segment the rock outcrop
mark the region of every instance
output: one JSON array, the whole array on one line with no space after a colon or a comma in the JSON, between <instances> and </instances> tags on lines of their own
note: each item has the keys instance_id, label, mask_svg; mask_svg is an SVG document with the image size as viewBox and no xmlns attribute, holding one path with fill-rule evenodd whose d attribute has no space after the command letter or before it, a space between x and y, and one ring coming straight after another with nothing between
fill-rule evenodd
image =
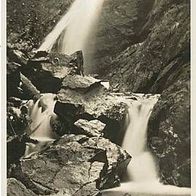
<instances>
[{"instance_id":1,"label":"rock outcrop","mask_svg":"<svg viewBox=\"0 0 196 196\"><path fill-rule=\"evenodd\" d=\"M72 75L65 77L60 90L57 95L58 100L55 106L55 113L64 119L70 119L66 127L70 127L69 124L73 125L76 120L83 119L90 120L97 119L106 124L104 131L104 136L108 138L117 143L121 143L118 139L121 130L125 119L127 105L123 101L116 96L109 93L107 89L101 84L101 81L88 76L81 76L77 75L71 76Z\"/></svg>"},{"instance_id":2,"label":"rock outcrop","mask_svg":"<svg viewBox=\"0 0 196 196\"><path fill-rule=\"evenodd\" d=\"M28 189L33 191L37 195L41 194L42 195L55 194L60 191L63 195L94 195L98 194L100 189L113 187L119 185L119 176L121 176L130 160L131 157L119 147L108 140L101 137L93 137L89 138L84 135L65 135L55 142L42 152L33 155L30 158L21 160L20 165L13 169L11 176L22 182Z\"/></svg>"}]
</instances>

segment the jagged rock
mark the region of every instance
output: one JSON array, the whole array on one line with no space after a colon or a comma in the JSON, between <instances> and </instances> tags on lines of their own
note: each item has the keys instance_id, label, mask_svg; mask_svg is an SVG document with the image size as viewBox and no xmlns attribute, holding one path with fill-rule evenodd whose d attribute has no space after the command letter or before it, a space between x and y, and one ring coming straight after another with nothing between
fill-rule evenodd
<instances>
[{"instance_id":1,"label":"jagged rock","mask_svg":"<svg viewBox=\"0 0 196 196\"><path fill-rule=\"evenodd\" d=\"M7 181L7 196L36 196L36 194L32 192L32 191L28 189L19 181L13 178L8 178Z\"/></svg>"},{"instance_id":2,"label":"jagged rock","mask_svg":"<svg viewBox=\"0 0 196 196\"><path fill-rule=\"evenodd\" d=\"M57 92L60 88L63 78L68 77L69 74L73 75L78 73L77 60L75 62L75 58L71 56L57 53L52 53L54 52L48 53L43 51L39 51L36 53L31 57L26 65L22 67L21 72L31 80L32 82L41 92L46 93L53 93Z\"/></svg>"},{"instance_id":3,"label":"jagged rock","mask_svg":"<svg viewBox=\"0 0 196 196\"><path fill-rule=\"evenodd\" d=\"M62 103L69 103L75 105L79 105L83 106L84 110L83 113L88 114L94 118L106 118L118 121L123 120L125 114L126 104L125 104L116 97L105 93L105 90L95 88L90 91L84 94L73 90L67 89L68 90L62 89L60 90L57 96L58 96L58 102Z\"/></svg>"},{"instance_id":4,"label":"jagged rock","mask_svg":"<svg viewBox=\"0 0 196 196\"><path fill-rule=\"evenodd\" d=\"M98 137L102 135L103 135L103 131L106 125L98 120L94 120L88 121L83 119L79 119L79 120L74 123L74 124L78 129L76 131L82 134L84 134L90 137Z\"/></svg>"},{"instance_id":5,"label":"jagged rock","mask_svg":"<svg viewBox=\"0 0 196 196\"><path fill-rule=\"evenodd\" d=\"M100 118L98 117L104 116L117 120L122 120L124 116L123 110L126 110L123 106L123 102L114 95L108 93L104 86L101 85L100 81L91 77L85 76L86 77L78 76L69 76L64 79L61 89L57 94L59 102L63 103L67 103L82 105L84 108L84 113L87 113L95 118ZM117 108L119 109L117 114Z\"/></svg>"},{"instance_id":6,"label":"jagged rock","mask_svg":"<svg viewBox=\"0 0 196 196\"><path fill-rule=\"evenodd\" d=\"M70 75L66 77L65 77L62 83L62 84L61 88L65 89L69 88L67 89L74 89L83 90L81 89L88 91L90 87L94 88L91 86L97 86L101 81L89 76L83 76L85 77L78 75Z\"/></svg>"},{"instance_id":7,"label":"jagged rock","mask_svg":"<svg viewBox=\"0 0 196 196\"><path fill-rule=\"evenodd\" d=\"M33 65L37 64L41 66L43 70L51 72L52 76L57 78L62 79L69 74L71 74L75 73L75 68L77 65L76 61L74 64L74 58L71 56L64 54L56 53L52 53L54 52L48 53L43 51L39 51L31 58L29 63Z\"/></svg>"},{"instance_id":8,"label":"jagged rock","mask_svg":"<svg viewBox=\"0 0 196 196\"><path fill-rule=\"evenodd\" d=\"M119 184L119 177L126 169L126 167L130 160L130 156L118 146L112 143L108 139L94 137L92 138L82 135L74 136L76 135L66 135L52 144L49 148L38 154L36 154L30 158L21 160L20 166L16 168L12 173L12 176L24 183L27 188L32 190L38 194L43 194L43 190L47 190L47 194L55 194L60 191L67 195L72 195L75 193L77 195L93 195L98 192L98 190L105 188L113 187Z\"/></svg>"},{"instance_id":9,"label":"jagged rock","mask_svg":"<svg viewBox=\"0 0 196 196\"><path fill-rule=\"evenodd\" d=\"M100 82L96 80L91 77L87 77L77 76L69 76L64 82L61 89L57 95L58 99L57 103L55 107L55 113L61 116L65 116L66 108L67 105L73 105L73 107L80 107L80 111L79 109L77 113L78 114L71 117L71 124L79 119L85 119L90 120L97 119L101 121L107 125L104 131L104 136L109 137L112 141L119 142L117 138L119 137L120 131L125 118L126 112L126 104L116 96L108 93L106 87L102 86ZM67 112L66 116L70 116ZM57 105L59 106L57 110Z\"/></svg>"},{"instance_id":10,"label":"jagged rock","mask_svg":"<svg viewBox=\"0 0 196 196\"><path fill-rule=\"evenodd\" d=\"M9 46L7 49L8 53L8 60L10 61L7 66L7 71L8 85L8 96L19 96L23 98L30 99L32 93L28 96L29 89L37 89L43 93L48 93L52 92L53 93L57 92L60 88L62 81L64 77L70 74L78 74L78 62L77 57L52 52L50 53L44 51L32 52L25 53L20 50L17 50ZM22 81L24 85L19 87L19 81ZM30 81L24 84L28 79ZM21 72L20 77L19 76L20 71ZM34 88L30 88L34 85ZM24 81L24 76L26 78ZM31 86L29 84L32 82Z\"/></svg>"}]
</instances>

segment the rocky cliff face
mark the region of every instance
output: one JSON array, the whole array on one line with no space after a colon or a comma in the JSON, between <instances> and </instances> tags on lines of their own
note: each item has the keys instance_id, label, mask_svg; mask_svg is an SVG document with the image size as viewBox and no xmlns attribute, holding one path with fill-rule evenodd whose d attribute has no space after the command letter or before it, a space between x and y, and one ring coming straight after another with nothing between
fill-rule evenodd
<instances>
[{"instance_id":1,"label":"rocky cliff face","mask_svg":"<svg viewBox=\"0 0 196 196\"><path fill-rule=\"evenodd\" d=\"M92 41L95 46L94 51L91 55L93 56L92 64L88 71L93 72L100 73L101 76L105 75L103 70L108 69L109 71L111 60L120 54L121 51L125 49L130 45L140 42L144 40L145 33L143 30L144 26L147 21L147 17L149 13L153 6L154 0L145 0L147 1L135 0L130 1L128 0L123 0L120 2L117 0L105 0L104 4L95 32L96 36L94 37Z\"/></svg>"}]
</instances>

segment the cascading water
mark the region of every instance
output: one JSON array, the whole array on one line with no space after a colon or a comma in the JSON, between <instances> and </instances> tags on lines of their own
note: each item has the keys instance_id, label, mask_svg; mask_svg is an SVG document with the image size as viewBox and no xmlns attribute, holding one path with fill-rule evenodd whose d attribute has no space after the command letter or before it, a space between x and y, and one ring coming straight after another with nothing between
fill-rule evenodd
<instances>
[{"instance_id":1,"label":"cascading water","mask_svg":"<svg viewBox=\"0 0 196 196\"><path fill-rule=\"evenodd\" d=\"M38 144L33 144L31 143L27 144L25 155L25 156L29 156L32 153L39 150L40 149L49 142L50 142L54 141L57 137L58 136L54 133L50 124L50 120L52 116L55 117L54 110L55 102L56 104L55 97L57 95L51 94L43 94L40 99L38 99L34 105L33 100L31 100L27 103L29 108L31 108L29 112L30 118L31 118L31 122L29 128L29 132L30 138L38 141Z\"/></svg>"},{"instance_id":2,"label":"cascading water","mask_svg":"<svg viewBox=\"0 0 196 196\"><path fill-rule=\"evenodd\" d=\"M50 51L56 42L60 35L61 35L60 41L58 45L58 52L61 52L67 54L71 54L79 50L85 50L85 47L87 43L87 39L89 34L95 23L99 15L101 8L103 4L104 0L75 0L68 12L67 12L57 24L50 34L46 37L44 42L42 44L38 50L41 51Z\"/></svg>"},{"instance_id":3,"label":"cascading water","mask_svg":"<svg viewBox=\"0 0 196 196\"><path fill-rule=\"evenodd\" d=\"M164 185L159 182L158 176L158 172L156 166L156 162L153 157L151 153L147 148L147 127L150 115L154 106L158 99L159 95L150 96L148 95L138 95L137 100L135 101L128 102L129 110L128 108L129 119L127 120L128 126L124 138L122 146L128 152L132 155L132 159L129 165L127 170L128 178L129 182L122 183L121 187L105 190L102 192L103 196L123 196L127 193L133 196L178 196L180 195L189 196L191 192L189 188L182 188L174 186L168 185Z\"/></svg>"},{"instance_id":4,"label":"cascading water","mask_svg":"<svg viewBox=\"0 0 196 196\"><path fill-rule=\"evenodd\" d=\"M139 97L139 100L132 102L129 106L128 112L129 116L129 120L127 128L122 146L125 149L133 156L133 159L131 163L128 168L128 174L133 181L149 181L147 180L155 181L158 179L157 174L155 162L153 159L152 155L150 153L146 148L147 129L148 121L154 105L157 101L158 96L151 96L150 98L146 99L142 97ZM141 166L145 161L145 167Z\"/></svg>"}]
</instances>

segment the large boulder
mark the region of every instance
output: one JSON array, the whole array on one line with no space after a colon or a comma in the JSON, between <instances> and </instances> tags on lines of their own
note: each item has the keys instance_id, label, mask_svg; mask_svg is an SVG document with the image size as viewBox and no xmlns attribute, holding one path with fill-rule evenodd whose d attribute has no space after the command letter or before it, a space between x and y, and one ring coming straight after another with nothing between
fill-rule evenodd
<instances>
[{"instance_id":1,"label":"large boulder","mask_svg":"<svg viewBox=\"0 0 196 196\"><path fill-rule=\"evenodd\" d=\"M55 93L60 89L62 81L64 77L70 74L75 74L77 68L77 64L74 62L74 58L71 56L50 52L52 53L48 53L44 51L40 51L36 53L28 60L28 61L26 65L22 67L21 72L31 80L32 82L41 92L46 93Z\"/></svg>"},{"instance_id":2,"label":"large boulder","mask_svg":"<svg viewBox=\"0 0 196 196\"><path fill-rule=\"evenodd\" d=\"M55 194L60 191L63 195L69 196L73 195L94 195L104 188L110 188L119 185L119 178L125 170L130 160L130 156L118 146L112 143L108 140L100 137L93 137L89 138L83 135L64 135L62 138L55 142L45 150L39 153L35 154L31 157L27 159L22 159L20 165L12 170L12 176L21 181L29 189L33 191L36 195L43 194Z\"/></svg>"},{"instance_id":3,"label":"large boulder","mask_svg":"<svg viewBox=\"0 0 196 196\"><path fill-rule=\"evenodd\" d=\"M9 45L7 48L8 60L7 69L8 91L8 96L16 96L28 99L32 98L32 94L36 94L35 91L36 88L43 93L56 93L60 89L63 78L71 74L80 74L79 66L77 61L78 57L75 52L72 56L56 53L53 52L49 53L45 51L31 52L26 52L28 51L23 52L12 47ZM23 85L20 84L21 81ZM37 92L37 94L41 92Z\"/></svg>"},{"instance_id":4,"label":"large boulder","mask_svg":"<svg viewBox=\"0 0 196 196\"><path fill-rule=\"evenodd\" d=\"M57 95L58 100L55 106L55 113L61 117L65 119L70 119L70 123L67 123L73 125L73 123L79 119L83 119L90 120L97 119L106 124L105 131L104 130L105 135L104 136L109 138L117 143L121 143L118 140L120 132L124 123L125 118L126 114L126 105L123 101L123 99L119 99L119 97L109 93L107 89L101 84L101 81L88 76L83 77L78 75L74 75L76 76L71 76L65 77L60 90Z\"/></svg>"}]
</instances>

